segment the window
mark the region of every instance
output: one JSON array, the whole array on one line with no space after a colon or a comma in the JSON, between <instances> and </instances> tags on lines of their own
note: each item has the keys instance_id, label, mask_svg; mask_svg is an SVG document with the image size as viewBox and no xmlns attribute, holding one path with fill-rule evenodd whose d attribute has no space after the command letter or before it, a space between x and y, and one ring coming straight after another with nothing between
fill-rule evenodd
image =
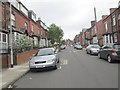
<instances>
[{"instance_id":1,"label":"window","mask_svg":"<svg viewBox=\"0 0 120 90\"><path fill-rule=\"evenodd\" d=\"M27 30L28 29L28 25L26 21L24 25L25 26L25 30Z\"/></svg>"},{"instance_id":2,"label":"window","mask_svg":"<svg viewBox=\"0 0 120 90\"><path fill-rule=\"evenodd\" d=\"M113 26L117 25L116 24L116 22L115 15L113 16L112 17Z\"/></svg>"},{"instance_id":3,"label":"window","mask_svg":"<svg viewBox=\"0 0 120 90\"><path fill-rule=\"evenodd\" d=\"M0 43L1 41L1 32L0 34Z\"/></svg>"},{"instance_id":4,"label":"window","mask_svg":"<svg viewBox=\"0 0 120 90\"><path fill-rule=\"evenodd\" d=\"M11 4L16 8L19 10L19 2L16 0L12 0Z\"/></svg>"},{"instance_id":5,"label":"window","mask_svg":"<svg viewBox=\"0 0 120 90\"><path fill-rule=\"evenodd\" d=\"M97 33L96 24L94 28L95 30L95 35Z\"/></svg>"},{"instance_id":6,"label":"window","mask_svg":"<svg viewBox=\"0 0 120 90\"><path fill-rule=\"evenodd\" d=\"M2 36L2 42L5 42L6 44L7 40L7 36L8 35L4 34Z\"/></svg>"},{"instance_id":7,"label":"window","mask_svg":"<svg viewBox=\"0 0 120 90\"><path fill-rule=\"evenodd\" d=\"M108 36L106 36L106 41L108 44Z\"/></svg>"},{"instance_id":8,"label":"window","mask_svg":"<svg viewBox=\"0 0 120 90\"><path fill-rule=\"evenodd\" d=\"M32 18L35 22L36 20L36 15L34 14L32 14Z\"/></svg>"},{"instance_id":9,"label":"window","mask_svg":"<svg viewBox=\"0 0 120 90\"><path fill-rule=\"evenodd\" d=\"M0 32L0 53L7 53L8 49L7 51L8 47L7 36L7 34Z\"/></svg>"},{"instance_id":10,"label":"window","mask_svg":"<svg viewBox=\"0 0 120 90\"><path fill-rule=\"evenodd\" d=\"M120 26L120 15L119 13L118 20L118 26Z\"/></svg>"},{"instance_id":11,"label":"window","mask_svg":"<svg viewBox=\"0 0 120 90\"><path fill-rule=\"evenodd\" d=\"M28 16L28 11L21 3L20 8L20 10L26 15Z\"/></svg>"},{"instance_id":12,"label":"window","mask_svg":"<svg viewBox=\"0 0 120 90\"><path fill-rule=\"evenodd\" d=\"M34 26L32 25L31 31L33 32L34 30Z\"/></svg>"},{"instance_id":13,"label":"window","mask_svg":"<svg viewBox=\"0 0 120 90\"><path fill-rule=\"evenodd\" d=\"M115 33L114 36L114 42L117 42L117 33Z\"/></svg>"},{"instance_id":14,"label":"window","mask_svg":"<svg viewBox=\"0 0 120 90\"><path fill-rule=\"evenodd\" d=\"M105 24L105 31L108 32L108 26L106 21Z\"/></svg>"},{"instance_id":15,"label":"window","mask_svg":"<svg viewBox=\"0 0 120 90\"><path fill-rule=\"evenodd\" d=\"M15 15L13 14L11 15L12 23L11 21L12 26L15 26Z\"/></svg>"}]
</instances>

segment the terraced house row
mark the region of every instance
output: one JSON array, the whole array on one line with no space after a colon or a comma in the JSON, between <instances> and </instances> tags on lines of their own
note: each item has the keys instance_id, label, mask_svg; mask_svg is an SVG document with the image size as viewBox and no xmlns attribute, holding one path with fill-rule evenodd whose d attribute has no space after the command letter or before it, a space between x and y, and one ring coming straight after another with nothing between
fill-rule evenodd
<instances>
[{"instance_id":1,"label":"terraced house row","mask_svg":"<svg viewBox=\"0 0 120 90\"><path fill-rule=\"evenodd\" d=\"M17 42L16 46L17 45L20 43L22 43L19 45L22 45L25 38L26 36L28 41L29 40L30 40L32 44L31 44L32 46L33 47L28 49L33 49L43 47L47 47L49 43L49 41L47 37L48 29L48 28L43 21L40 20L40 18L36 19L37 16L36 15L33 10L29 10L18 0L13 0L15 1L11 2L11 11L12 9L11 18L13 20L11 20L13 35L13 43L15 44ZM0 0L0 57L1 57L0 61L3 68L9 67L10 61L10 30L10 2L9 0L6 2L1 2ZM19 63L16 61L15 60L15 54L14 57L14 64L15 64ZM24 40L18 43L18 37L20 41L22 37L23 39ZM19 61L20 64L22 62L20 61ZM24 51L26 50L22 50L20 51ZM29 41L28 42L30 45ZM19 47L18 48L19 50Z\"/></svg>"},{"instance_id":2,"label":"terraced house row","mask_svg":"<svg viewBox=\"0 0 120 90\"><path fill-rule=\"evenodd\" d=\"M115 43L120 43L120 6L119 4L118 8L110 8L110 14L108 15L103 15L101 20L97 21L98 22L92 21L91 22L91 27L89 28L85 28L81 30L83 31L79 33L81 34L76 35L74 39L75 44L76 43L79 43L84 46L86 47L87 45L91 44L95 44L95 43L100 45L101 46L106 45L104 44Z\"/></svg>"}]
</instances>

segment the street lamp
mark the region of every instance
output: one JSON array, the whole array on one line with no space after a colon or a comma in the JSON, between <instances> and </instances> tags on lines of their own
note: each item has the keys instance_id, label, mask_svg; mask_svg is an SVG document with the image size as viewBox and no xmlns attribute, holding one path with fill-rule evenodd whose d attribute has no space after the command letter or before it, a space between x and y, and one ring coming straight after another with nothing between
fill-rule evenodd
<instances>
[{"instance_id":1,"label":"street lamp","mask_svg":"<svg viewBox=\"0 0 120 90\"><path fill-rule=\"evenodd\" d=\"M12 17L11 19L12 15L11 16L12 12L11 8L12 10L11 5L12 0L10 0L10 45L11 57L11 68L13 68L13 53L12 40Z\"/></svg>"}]
</instances>

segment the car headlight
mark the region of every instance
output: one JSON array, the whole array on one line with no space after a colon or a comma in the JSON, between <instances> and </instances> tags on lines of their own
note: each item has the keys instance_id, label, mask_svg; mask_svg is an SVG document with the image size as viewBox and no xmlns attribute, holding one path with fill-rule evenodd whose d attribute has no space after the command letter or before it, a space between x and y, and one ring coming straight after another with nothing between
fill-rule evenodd
<instances>
[{"instance_id":1,"label":"car headlight","mask_svg":"<svg viewBox=\"0 0 120 90\"><path fill-rule=\"evenodd\" d=\"M48 60L47 62L54 62L56 60L54 59L50 59L52 60Z\"/></svg>"},{"instance_id":2,"label":"car headlight","mask_svg":"<svg viewBox=\"0 0 120 90\"><path fill-rule=\"evenodd\" d=\"M35 63L31 61L30 60L29 64L32 65Z\"/></svg>"}]
</instances>

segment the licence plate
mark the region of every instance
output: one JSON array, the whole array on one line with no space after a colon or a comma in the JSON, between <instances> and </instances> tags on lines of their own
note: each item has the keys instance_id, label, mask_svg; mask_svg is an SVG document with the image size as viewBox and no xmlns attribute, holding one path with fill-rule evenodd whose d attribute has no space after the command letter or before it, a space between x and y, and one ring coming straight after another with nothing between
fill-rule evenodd
<instances>
[{"instance_id":1,"label":"licence plate","mask_svg":"<svg viewBox=\"0 0 120 90\"><path fill-rule=\"evenodd\" d=\"M46 66L42 65L44 66L36 66L36 68L44 68Z\"/></svg>"}]
</instances>

